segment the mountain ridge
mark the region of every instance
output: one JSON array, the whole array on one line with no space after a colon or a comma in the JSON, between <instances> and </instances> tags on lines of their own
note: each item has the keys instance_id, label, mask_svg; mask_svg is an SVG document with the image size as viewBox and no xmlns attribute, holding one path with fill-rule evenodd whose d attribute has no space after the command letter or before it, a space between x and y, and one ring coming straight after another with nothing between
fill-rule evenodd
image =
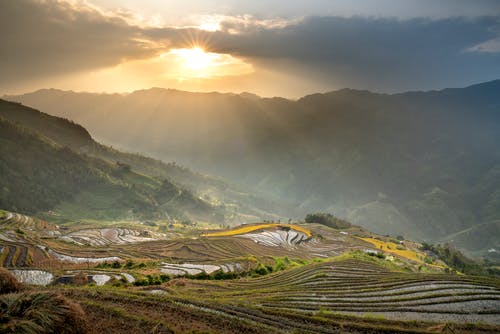
<instances>
[{"instance_id":1,"label":"mountain ridge","mask_svg":"<svg viewBox=\"0 0 500 334\"><path fill-rule=\"evenodd\" d=\"M434 93L452 92L465 89L469 90L482 89L486 87L493 89L500 89L500 79L488 80L490 81L476 83L461 87L459 87L425 90L411 90L400 92L387 93L385 92L375 92L365 89L361 89L345 87L329 91L307 94L296 99L292 99L278 96L261 96L247 91L239 93L230 92L208 91L191 91L172 88L155 86L153 87L135 90L128 92L95 92L68 90L56 88L42 88L32 91L19 94L3 94L2 99L7 99L24 95L50 92L63 93L83 94L96 95L123 96L132 94L138 92L152 91L181 93L207 95L216 94L231 96L242 96L263 99L272 99L277 98L292 101L296 101L310 96L321 95L325 95L347 91L367 93L375 95L382 95L389 96L411 94Z\"/></svg>"}]
</instances>

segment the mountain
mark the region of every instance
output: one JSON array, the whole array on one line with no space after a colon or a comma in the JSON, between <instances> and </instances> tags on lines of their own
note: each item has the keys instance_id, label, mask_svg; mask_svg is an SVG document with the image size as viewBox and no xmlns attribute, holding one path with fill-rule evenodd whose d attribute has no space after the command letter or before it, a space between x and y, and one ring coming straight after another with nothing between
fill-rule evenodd
<instances>
[{"instance_id":1,"label":"mountain","mask_svg":"<svg viewBox=\"0 0 500 334\"><path fill-rule=\"evenodd\" d=\"M232 224L262 219L279 219L295 209L285 203L279 203L246 191L221 179L194 172L173 162L167 163L137 154L124 152L102 144L94 140L86 129L75 123L59 117L49 115L34 109L16 103L0 100L0 118L29 129L50 140L68 148L88 158L93 158L111 165L121 170L130 167L134 175L134 181L128 186L137 186L135 182L148 184L153 182L155 187L162 185L179 194L179 198L186 197L187 203L179 203L178 199L169 202L169 208L162 206L163 215L177 217L186 217L183 212L187 209L184 204L190 208L207 209L210 205L218 214L211 213L207 216L210 210L200 215L186 215L194 219L209 220L222 224ZM78 219L76 215L72 218Z\"/></svg>"},{"instance_id":2,"label":"mountain","mask_svg":"<svg viewBox=\"0 0 500 334\"><path fill-rule=\"evenodd\" d=\"M440 241L449 240L449 236L465 230L483 232L474 228L500 219L500 80L468 87L426 92L412 92L388 95L349 89L306 96L296 101L279 98L261 98L246 94L194 93L157 88L125 94L98 94L70 92L50 89L8 98L78 122L90 130L97 138L121 148L145 153L167 161L175 160L192 168L226 178L281 202L294 203L295 209L289 215L296 217L312 211L328 211L380 233L395 235L400 234L421 240ZM489 238L479 253L498 246Z\"/></svg>"},{"instance_id":3,"label":"mountain","mask_svg":"<svg viewBox=\"0 0 500 334\"><path fill-rule=\"evenodd\" d=\"M165 178L157 178L136 172L127 164L123 162L112 163L95 156L79 153L93 149L106 151L106 147L95 142L84 128L67 120L45 114L33 109L6 101L0 100L0 208L41 215L51 213L63 220L98 219L162 218L168 211L173 218L219 221L224 214L222 210L200 199L190 191L182 188ZM119 156L121 152L109 151Z\"/></svg>"}]
</instances>

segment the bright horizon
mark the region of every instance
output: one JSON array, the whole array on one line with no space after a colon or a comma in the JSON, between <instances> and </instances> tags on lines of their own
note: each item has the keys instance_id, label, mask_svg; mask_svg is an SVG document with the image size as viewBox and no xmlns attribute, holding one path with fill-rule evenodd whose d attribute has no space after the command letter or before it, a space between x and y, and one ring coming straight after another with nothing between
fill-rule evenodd
<instances>
[{"instance_id":1,"label":"bright horizon","mask_svg":"<svg viewBox=\"0 0 500 334\"><path fill-rule=\"evenodd\" d=\"M63 0L57 1L21 0L1 4L0 18L3 26L0 33L4 44L0 64L4 79L0 84L0 95L20 94L50 87L74 91L120 93L158 87L197 92L249 92L265 97L277 96L295 99L312 93L332 91L343 88L365 89L383 93L462 87L500 78L500 10L494 1L463 2L459 1L405 1L383 0L375 7L371 1L329 1L317 0L309 2L273 0L250 4L226 0L215 5L208 1L167 1Z\"/></svg>"}]
</instances>

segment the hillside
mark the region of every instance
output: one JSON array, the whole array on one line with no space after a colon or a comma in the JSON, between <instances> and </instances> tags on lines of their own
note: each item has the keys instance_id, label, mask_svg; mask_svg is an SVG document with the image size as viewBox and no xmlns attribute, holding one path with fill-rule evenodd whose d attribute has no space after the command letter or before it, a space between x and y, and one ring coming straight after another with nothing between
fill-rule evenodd
<instances>
[{"instance_id":1,"label":"hillside","mask_svg":"<svg viewBox=\"0 0 500 334\"><path fill-rule=\"evenodd\" d=\"M49 115L34 109L16 103L0 100L0 117L37 132L48 138L81 154L101 159L113 165L117 163L129 165L135 171L155 178L175 183L176 187L182 188L209 202L214 206L224 206L228 208L224 218L218 222L233 224L247 220L264 219L276 219L293 215L295 208L283 201L276 201L257 193L252 193L233 183L229 183L225 180L194 172L189 169L174 162L167 163L138 154L121 151L102 144L94 140L85 128L66 119Z\"/></svg>"},{"instance_id":2,"label":"hillside","mask_svg":"<svg viewBox=\"0 0 500 334\"><path fill-rule=\"evenodd\" d=\"M113 164L98 158L79 153L71 148L80 146L81 150L94 143L86 130L79 126L62 119L46 115L32 109L2 101L0 105L0 190L0 206L4 209L39 215L62 221L86 219L99 219L103 220L164 218L166 213L177 219L219 221L224 214L222 209L217 208L193 195L190 191L179 187L166 179L156 178L135 172L125 163ZM41 127L44 133L50 134L50 138L18 124ZM16 118L17 125L5 120L5 117ZM37 125L33 120L33 115L41 119Z\"/></svg>"},{"instance_id":3,"label":"hillside","mask_svg":"<svg viewBox=\"0 0 500 334\"><path fill-rule=\"evenodd\" d=\"M8 98L81 123L99 138L120 147L149 154L167 161L173 160L199 170L224 177L281 202L294 203L295 210L289 211L288 216L299 217L313 211L328 211L383 234L402 235L435 242L448 239L450 235L469 229L480 239L483 231L471 228L500 219L500 173L500 80L463 88L387 95L348 89L307 96L296 101L279 98L260 98L246 94L193 93L155 88L122 95L79 93L54 90L42 90L32 93ZM481 256L498 245L488 238L480 249L465 240L459 245Z\"/></svg>"}]
</instances>

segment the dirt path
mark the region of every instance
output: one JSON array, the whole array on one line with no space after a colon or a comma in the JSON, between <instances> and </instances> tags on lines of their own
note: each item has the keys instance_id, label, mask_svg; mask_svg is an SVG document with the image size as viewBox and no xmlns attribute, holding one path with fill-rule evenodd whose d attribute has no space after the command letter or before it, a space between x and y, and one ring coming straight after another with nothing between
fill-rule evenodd
<instances>
[{"instance_id":1,"label":"dirt path","mask_svg":"<svg viewBox=\"0 0 500 334\"><path fill-rule=\"evenodd\" d=\"M20 253L16 261L16 267L26 267L26 262L28 250L27 247L23 246L19 246L20 250Z\"/></svg>"},{"instance_id":2,"label":"dirt path","mask_svg":"<svg viewBox=\"0 0 500 334\"><path fill-rule=\"evenodd\" d=\"M4 261L4 262L3 266L8 268L9 267L13 267L13 259L16 249L16 247L14 246L7 246L8 250L8 253Z\"/></svg>"}]
</instances>

